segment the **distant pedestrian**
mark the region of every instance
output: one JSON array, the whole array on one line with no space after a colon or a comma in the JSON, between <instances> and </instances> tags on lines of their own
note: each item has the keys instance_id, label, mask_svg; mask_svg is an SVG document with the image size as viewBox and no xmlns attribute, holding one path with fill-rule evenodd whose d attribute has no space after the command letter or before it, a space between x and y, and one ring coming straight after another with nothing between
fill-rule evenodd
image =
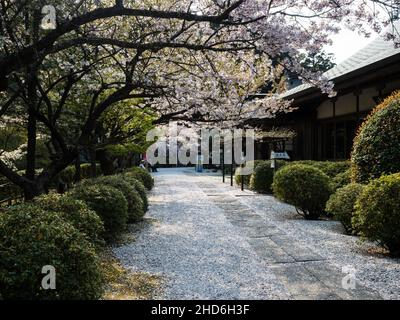
<instances>
[{"instance_id":1,"label":"distant pedestrian","mask_svg":"<svg viewBox=\"0 0 400 320\"><path fill-rule=\"evenodd\" d=\"M142 170L143 169L147 170L146 165L144 160L142 160L139 166Z\"/></svg>"}]
</instances>

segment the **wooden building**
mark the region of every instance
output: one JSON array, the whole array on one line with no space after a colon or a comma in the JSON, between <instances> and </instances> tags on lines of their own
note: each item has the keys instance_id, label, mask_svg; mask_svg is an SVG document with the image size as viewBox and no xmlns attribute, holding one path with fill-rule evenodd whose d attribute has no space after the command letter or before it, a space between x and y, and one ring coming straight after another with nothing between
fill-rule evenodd
<instances>
[{"instance_id":1,"label":"wooden building","mask_svg":"<svg viewBox=\"0 0 400 320\"><path fill-rule=\"evenodd\" d=\"M283 95L284 99L293 100L293 105L298 109L290 114L284 115L272 120L259 120L257 125L267 131L273 128L280 128L291 129L296 133L296 137L273 142L273 144L266 142L258 144L258 158L266 158L272 149L287 150L293 159L332 160L342 160L350 157L353 142L357 129L367 115L377 104L394 91L400 90L400 48L396 49L393 44L381 38L377 38L364 48L326 73L327 77L335 83L335 90L338 94L335 98L331 99L317 88L309 85L300 85L288 91Z\"/></svg>"}]
</instances>

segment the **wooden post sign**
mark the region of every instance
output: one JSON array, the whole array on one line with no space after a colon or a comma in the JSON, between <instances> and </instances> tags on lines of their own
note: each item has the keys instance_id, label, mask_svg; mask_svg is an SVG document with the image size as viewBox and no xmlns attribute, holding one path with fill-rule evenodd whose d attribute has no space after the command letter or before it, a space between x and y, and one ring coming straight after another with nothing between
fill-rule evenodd
<instances>
[{"instance_id":1,"label":"wooden post sign","mask_svg":"<svg viewBox=\"0 0 400 320\"><path fill-rule=\"evenodd\" d=\"M273 151L272 150L270 159L272 160L271 163L271 168L275 169L274 170L274 174L276 172L278 168L277 167L277 160L290 160L290 158L287 152L275 152Z\"/></svg>"}]
</instances>

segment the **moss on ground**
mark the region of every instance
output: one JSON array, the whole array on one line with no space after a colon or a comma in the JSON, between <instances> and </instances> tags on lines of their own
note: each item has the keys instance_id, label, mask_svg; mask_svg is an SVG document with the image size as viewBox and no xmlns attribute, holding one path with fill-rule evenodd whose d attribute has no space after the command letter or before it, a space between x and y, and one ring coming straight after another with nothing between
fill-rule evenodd
<instances>
[{"instance_id":1,"label":"moss on ground","mask_svg":"<svg viewBox=\"0 0 400 320\"><path fill-rule=\"evenodd\" d=\"M152 275L147 273L137 272L133 272L124 268L112 254L111 250L105 250L100 254L101 258L101 263L104 275L107 283L105 292L103 296L103 300L146 300L153 299L158 292L161 286L161 277L157 275Z\"/></svg>"}]
</instances>

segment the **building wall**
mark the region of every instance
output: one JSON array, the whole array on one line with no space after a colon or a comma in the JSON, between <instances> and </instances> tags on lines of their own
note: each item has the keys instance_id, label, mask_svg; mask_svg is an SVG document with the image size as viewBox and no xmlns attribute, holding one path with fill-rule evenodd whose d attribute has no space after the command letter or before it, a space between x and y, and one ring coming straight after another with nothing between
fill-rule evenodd
<instances>
[{"instance_id":1,"label":"building wall","mask_svg":"<svg viewBox=\"0 0 400 320\"><path fill-rule=\"evenodd\" d=\"M351 78L351 83L345 82L338 84L338 96L333 100L314 93L310 94L310 97L302 96L293 104L299 109L282 117L274 120L262 122L262 128L266 130L272 127L281 127L290 128L298 134L290 143L290 151L286 142L286 149L294 160L344 160L350 157L353 141L358 128L368 114L380 101L393 92L400 89L400 65L396 63L384 69L378 69L366 74L359 78ZM259 158L268 158L271 146L262 145L258 154Z\"/></svg>"},{"instance_id":2,"label":"building wall","mask_svg":"<svg viewBox=\"0 0 400 320\"><path fill-rule=\"evenodd\" d=\"M361 94L359 96L359 112L367 112L373 109L376 105L375 99L381 95L385 97L393 92L393 91L400 90L400 80L392 81L393 82L386 83L384 88L380 89L376 86L366 88L361 90ZM335 112L336 117L353 114L357 113L357 98L356 94L352 92L344 95L338 96L336 101ZM326 100L317 107L317 118L318 120L333 118L334 116L334 111L333 104L331 100Z\"/></svg>"},{"instance_id":3,"label":"building wall","mask_svg":"<svg viewBox=\"0 0 400 320\"><path fill-rule=\"evenodd\" d=\"M309 113L306 118L300 117L297 121L296 128L298 135L296 140L297 148L295 154L297 159L334 160L349 159L353 142L357 129L369 112L382 100L393 92L400 89L400 80L388 81L383 87L379 81L376 85L366 87L359 91L350 92L343 94L339 93L335 99L326 99L317 105L315 114Z\"/></svg>"}]
</instances>

